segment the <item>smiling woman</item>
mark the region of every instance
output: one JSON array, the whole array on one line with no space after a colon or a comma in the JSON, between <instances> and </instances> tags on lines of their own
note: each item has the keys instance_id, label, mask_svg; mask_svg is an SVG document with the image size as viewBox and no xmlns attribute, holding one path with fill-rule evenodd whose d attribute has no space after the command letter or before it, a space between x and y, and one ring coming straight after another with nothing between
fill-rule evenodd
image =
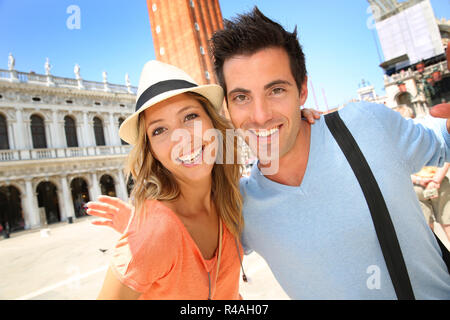
<instances>
[{"instance_id":1,"label":"smiling woman","mask_svg":"<svg viewBox=\"0 0 450 320\"><path fill-rule=\"evenodd\" d=\"M239 299L240 258L243 253L239 240L243 226L242 209L242 200L239 188L241 169L239 163L222 164L204 161L208 147L222 143L222 150L226 153L231 146L225 147L226 139L207 139L207 131L216 130L224 136L227 129L231 129L230 123L217 112L222 108L223 90L217 85L198 85L186 74L178 68L156 61L150 61L144 66L138 91L136 111L123 122L119 131L121 138L133 146L128 158L128 170L134 181L131 197L135 209L126 230L116 246L99 299ZM232 151L236 152L237 144L232 144ZM217 152L209 155L217 156Z\"/></svg>"}]
</instances>

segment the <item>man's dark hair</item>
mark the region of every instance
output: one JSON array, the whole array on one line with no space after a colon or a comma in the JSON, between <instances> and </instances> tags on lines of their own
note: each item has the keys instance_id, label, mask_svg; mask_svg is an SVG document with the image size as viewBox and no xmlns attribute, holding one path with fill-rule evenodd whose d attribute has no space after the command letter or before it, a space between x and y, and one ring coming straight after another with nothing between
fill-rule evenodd
<instances>
[{"instance_id":1,"label":"man's dark hair","mask_svg":"<svg viewBox=\"0 0 450 320\"><path fill-rule=\"evenodd\" d=\"M224 19L224 28L215 32L211 39L211 53L214 63L215 72L219 83L225 91L225 97L227 91L223 71L223 66L225 61L235 55L245 54L251 55L262 49L272 47L277 47L285 49L289 57L291 71L300 92L306 73L305 59L304 54L297 38L297 26L292 33L288 32L279 24L271 20L267 17L255 6L251 12L246 14L240 14L236 17L230 20Z\"/></svg>"}]
</instances>

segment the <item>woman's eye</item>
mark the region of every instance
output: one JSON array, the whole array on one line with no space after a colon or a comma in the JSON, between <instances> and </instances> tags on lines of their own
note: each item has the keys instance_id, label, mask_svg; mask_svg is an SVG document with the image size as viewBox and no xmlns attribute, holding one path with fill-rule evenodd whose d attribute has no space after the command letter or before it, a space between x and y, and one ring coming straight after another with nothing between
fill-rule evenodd
<instances>
[{"instance_id":1,"label":"woman's eye","mask_svg":"<svg viewBox=\"0 0 450 320\"><path fill-rule=\"evenodd\" d=\"M156 128L156 129L152 131L152 136L156 136L164 132L165 130L165 128L161 127L160 127Z\"/></svg>"},{"instance_id":2,"label":"woman's eye","mask_svg":"<svg viewBox=\"0 0 450 320\"><path fill-rule=\"evenodd\" d=\"M199 114L192 113L185 116L185 121L193 120L194 119L200 116L197 115Z\"/></svg>"}]
</instances>

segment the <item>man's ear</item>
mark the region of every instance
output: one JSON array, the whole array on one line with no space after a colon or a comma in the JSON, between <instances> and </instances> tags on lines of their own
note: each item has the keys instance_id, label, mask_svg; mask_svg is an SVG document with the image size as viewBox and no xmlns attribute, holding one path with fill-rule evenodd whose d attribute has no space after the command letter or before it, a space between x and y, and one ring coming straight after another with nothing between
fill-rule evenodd
<instances>
[{"instance_id":1,"label":"man's ear","mask_svg":"<svg viewBox=\"0 0 450 320\"><path fill-rule=\"evenodd\" d=\"M299 96L300 104L298 105L302 106L305 104L308 96L308 78L306 75L303 81L302 85L299 91L300 95Z\"/></svg>"},{"instance_id":2,"label":"man's ear","mask_svg":"<svg viewBox=\"0 0 450 320\"><path fill-rule=\"evenodd\" d=\"M228 105L226 100L225 98L222 104L222 108L220 112L225 118L231 121L231 117L228 109Z\"/></svg>"}]
</instances>

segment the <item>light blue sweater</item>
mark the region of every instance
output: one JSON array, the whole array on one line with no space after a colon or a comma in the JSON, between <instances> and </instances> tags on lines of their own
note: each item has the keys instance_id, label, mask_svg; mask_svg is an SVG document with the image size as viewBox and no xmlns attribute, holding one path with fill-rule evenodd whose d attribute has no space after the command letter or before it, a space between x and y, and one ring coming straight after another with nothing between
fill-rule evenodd
<instances>
[{"instance_id":1,"label":"light blue sweater","mask_svg":"<svg viewBox=\"0 0 450 320\"><path fill-rule=\"evenodd\" d=\"M246 254L254 250L266 260L279 283L292 299L397 299L383 257L365 199L352 170L328 129L322 116L311 128L311 147L306 171L301 185L296 187L279 184L263 176L255 163L250 176L241 180L241 191L244 197L244 212L245 227L242 239ZM410 175L418 171L425 165L442 165L450 160L450 136L446 130L445 121L436 119L434 131L404 119L397 113L381 105L362 102L348 105L339 112L358 144L372 170L382 192L396 230L416 299L450 299L450 276L442 259L440 249L424 217L412 185Z\"/></svg>"}]
</instances>

